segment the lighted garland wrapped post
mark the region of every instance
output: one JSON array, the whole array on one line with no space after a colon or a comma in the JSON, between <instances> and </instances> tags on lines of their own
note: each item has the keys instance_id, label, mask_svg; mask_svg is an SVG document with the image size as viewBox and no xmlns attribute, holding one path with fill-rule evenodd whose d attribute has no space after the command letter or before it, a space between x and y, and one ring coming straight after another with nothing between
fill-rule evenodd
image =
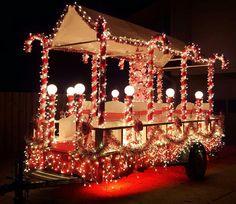
<instances>
[{"instance_id":1,"label":"lighted garland wrapped post","mask_svg":"<svg viewBox=\"0 0 236 204\"><path fill-rule=\"evenodd\" d=\"M167 118L168 122L174 122L172 121L172 117L174 110L174 103L173 105L175 91L173 89L169 88L166 90L166 97L167 95L166 101L168 106L167 109L168 109L168 113Z\"/></svg>"},{"instance_id":2,"label":"lighted garland wrapped post","mask_svg":"<svg viewBox=\"0 0 236 204\"><path fill-rule=\"evenodd\" d=\"M199 60L200 54L200 49L193 44L189 46L186 46L184 51L182 52L181 57L181 80L180 78L181 88L180 92L181 96L181 116L182 120L184 120L186 119L186 115L187 97L187 87L188 89L187 82L187 60L189 59L195 61L195 62Z\"/></svg>"},{"instance_id":3,"label":"lighted garland wrapped post","mask_svg":"<svg viewBox=\"0 0 236 204\"><path fill-rule=\"evenodd\" d=\"M106 22L104 18L100 16L98 17L96 24L97 38L100 43L100 47L99 66L99 76L98 91L99 89L98 98L98 123L99 125L103 125L105 121L104 114L105 110L106 92L106 48L107 44L108 32L106 32Z\"/></svg>"},{"instance_id":4,"label":"lighted garland wrapped post","mask_svg":"<svg viewBox=\"0 0 236 204\"><path fill-rule=\"evenodd\" d=\"M85 90L85 86L83 84L79 83L75 85L74 90L75 88L76 98L76 128L77 132L79 129L80 123L81 125L82 109L84 99L84 95L83 95Z\"/></svg>"},{"instance_id":5,"label":"lighted garland wrapped post","mask_svg":"<svg viewBox=\"0 0 236 204\"><path fill-rule=\"evenodd\" d=\"M125 102L126 109L125 110L125 121L127 125L131 125L133 121L133 103L132 103L134 91L135 91L133 86L127 85L129 86L126 86L124 90L126 95Z\"/></svg>"},{"instance_id":6,"label":"lighted garland wrapped post","mask_svg":"<svg viewBox=\"0 0 236 204\"><path fill-rule=\"evenodd\" d=\"M92 62L92 80L91 84L92 84L91 90L92 88L91 96L92 106L91 115L93 118L96 117L97 109L97 84L98 80L97 73L97 55L93 55Z\"/></svg>"},{"instance_id":7,"label":"lighted garland wrapped post","mask_svg":"<svg viewBox=\"0 0 236 204\"><path fill-rule=\"evenodd\" d=\"M157 103L161 103L163 102L163 98L162 100L163 96L163 67L159 66L157 68Z\"/></svg>"},{"instance_id":8,"label":"lighted garland wrapped post","mask_svg":"<svg viewBox=\"0 0 236 204\"><path fill-rule=\"evenodd\" d=\"M215 58L211 58L209 59L208 68L208 81L207 79L208 83L208 96L209 110L208 114L211 116L213 113L213 100L214 92L213 94L214 81L213 83L214 75L214 68Z\"/></svg>"},{"instance_id":9,"label":"lighted garland wrapped post","mask_svg":"<svg viewBox=\"0 0 236 204\"><path fill-rule=\"evenodd\" d=\"M196 99L195 103L196 109L196 119L198 119L198 120L202 118L202 111L203 97L203 93L201 91L197 91L195 94L195 99Z\"/></svg>"},{"instance_id":10,"label":"lighted garland wrapped post","mask_svg":"<svg viewBox=\"0 0 236 204\"><path fill-rule=\"evenodd\" d=\"M148 73L147 90L147 97L148 95L147 102L147 121L153 121L153 111L154 113L153 105L154 101L153 100L153 64L154 50L156 46L156 41L157 40L153 39L149 41L149 45L148 50L149 50L148 55L149 55L149 59L147 65L148 63Z\"/></svg>"},{"instance_id":11,"label":"lighted garland wrapped post","mask_svg":"<svg viewBox=\"0 0 236 204\"><path fill-rule=\"evenodd\" d=\"M48 70L49 66L48 65L49 57L49 53L50 45L51 47L50 41L47 36L45 36L42 34L38 34L34 35L30 34L28 39L25 41L24 48L25 51L30 53L32 49L32 42L35 40L37 40L41 42L42 50L42 58L41 56L42 62L42 66L40 74L41 83L40 87L40 91L38 115L38 120L39 124L42 124L46 122L46 106L47 100L46 102L47 94L48 74Z\"/></svg>"},{"instance_id":12,"label":"lighted garland wrapped post","mask_svg":"<svg viewBox=\"0 0 236 204\"><path fill-rule=\"evenodd\" d=\"M157 68L157 101L158 103L162 103L163 101L163 67L159 66ZM160 35L155 38L156 42L158 42L157 46L160 50L161 51L165 54L169 53L170 51L168 46L170 43L168 39L165 34L161 34L163 35Z\"/></svg>"},{"instance_id":13,"label":"lighted garland wrapped post","mask_svg":"<svg viewBox=\"0 0 236 204\"><path fill-rule=\"evenodd\" d=\"M74 87L69 87L67 90L67 115L66 113L67 117L71 116L74 112L75 110L74 97L75 91Z\"/></svg>"},{"instance_id":14,"label":"lighted garland wrapped post","mask_svg":"<svg viewBox=\"0 0 236 204\"><path fill-rule=\"evenodd\" d=\"M48 119L48 130L49 128L48 142L46 142L50 145L52 141L54 136L55 136L55 122L56 102L56 96L57 88L54 84L50 84L47 89L48 93L48 104L49 102L48 109L48 114L49 112Z\"/></svg>"},{"instance_id":15,"label":"lighted garland wrapped post","mask_svg":"<svg viewBox=\"0 0 236 204\"><path fill-rule=\"evenodd\" d=\"M183 52L181 60L181 89L180 94L181 92L181 105L182 103L181 110L181 117L184 121L186 118L186 112L187 96L187 53L185 52Z\"/></svg>"},{"instance_id":16,"label":"lighted garland wrapped post","mask_svg":"<svg viewBox=\"0 0 236 204\"><path fill-rule=\"evenodd\" d=\"M221 68L223 69L227 69L227 66L229 63L224 57L223 55L219 56L218 54L214 54L213 56L209 58L208 63L208 80L207 78L208 84L208 95L209 111L209 115L210 117L213 113L214 101L213 103L214 91L213 93L214 84L213 79L214 81L214 66L216 59L220 60L221 62Z\"/></svg>"}]
</instances>

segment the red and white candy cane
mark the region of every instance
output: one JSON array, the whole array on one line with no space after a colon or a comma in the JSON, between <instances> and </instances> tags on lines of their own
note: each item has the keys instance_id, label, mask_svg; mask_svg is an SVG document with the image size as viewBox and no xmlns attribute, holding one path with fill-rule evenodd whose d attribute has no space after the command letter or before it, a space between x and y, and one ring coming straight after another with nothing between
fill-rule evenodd
<instances>
[{"instance_id":1,"label":"red and white candy cane","mask_svg":"<svg viewBox=\"0 0 236 204\"><path fill-rule=\"evenodd\" d=\"M45 36L42 34L38 34L34 35L30 34L29 38L25 41L24 50L27 52L31 52L32 48L32 42L35 40L39 40L41 43L42 48L43 46L42 55L42 67L40 75L41 81L40 91L39 104L39 109L38 113L39 121L43 121L42 122L46 120L46 101L47 93L48 75L48 68L49 54L50 44L51 46L50 41L47 36Z\"/></svg>"},{"instance_id":2,"label":"red and white candy cane","mask_svg":"<svg viewBox=\"0 0 236 204\"><path fill-rule=\"evenodd\" d=\"M68 117L72 115L75 111L75 107L74 98L75 91L74 87L69 87L67 90L67 112L66 116Z\"/></svg>"},{"instance_id":3,"label":"red and white candy cane","mask_svg":"<svg viewBox=\"0 0 236 204\"><path fill-rule=\"evenodd\" d=\"M49 122L48 126L49 132L48 138L49 140L49 144L51 143L53 138L55 134L55 115L56 109L55 107L56 95L49 95L49 107L48 105L49 115L48 122Z\"/></svg>"},{"instance_id":4,"label":"red and white candy cane","mask_svg":"<svg viewBox=\"0 0 236 204\"><path fill-rule=\"evenodd\" d=\"M50 145L52 141L54 136L55 136L55 119L56 105L55 107L56 101L56 96L57 88L54 84L50 84L47 89L48 95L48 114L48 128L49 132L48 137L48 144Z\"/></svg>"},{"instance_id":5,"label":"red and white candy cane","mask_svg":"<svg viewBox=\"0 0 236 204\"><path fill-rule=\"evenodd\" d=\"M131 125L133 120L132 116L133 106L132 102L133 96L126 96L125 101L125 108L126 106L125 111L125 121L127 125Z\"/></svg>"},{"instance_id":6,"label":"red and white candy cane","mask_svg":"<svg viewBox=\"0 0 236 204\"><path fill-rule=\"evenodd\" d=\"M157 101L158 103L162 103L163 101L163 67L159 66L157 68Z\"/></svg>"},{"instance_id":7,"label":"red and white candy cane","mask_svg":"<svg viewBox=\"0 0 236 204\"><path fill-rule=\"evenodd\" d=\"M133 102L132 104L133 97L135 90L133 86L129 85L125 87L124 91L126 95L125 102L125 122L129 125L131 125L133 122Z\"/></svg>"},{"instance_id":8,"label":"red and white candy cane","mask_svg":"<svg viewBox=\"0 0 236 204\"><path fill-rule=\"evenodd\" d=\"M197 120L201 119L202 115L202 105L203 101L202 103L203 99L201 98L196 98L195 104L196 106L196 118Z\"/></svg>"},{"instance_id":9,"label":"red and white candy cane","mask_svg":"<svg viewBox=\"0 0 236 204\"><path fill-rule=\"evenodd\" d=\"M153 39L149 41L149 45L148 50L149 50L148 55L149 55L149 59L147 65L148 63L148 72L147 89L147 121L153 121L153 111L154 113L153 105L154 101L153 100L153 64L154 50L156 47L156 39Z\"/></svg>"},{"instance_id":10,"label":"red and white candy cane","mask_svg":"<svg viewBox=\"0 0 236 204\"><path fill-rule=\"evenodd\" d=\"M109 32L107 32L106 27L106 22L104 18L100 16L98 17L96 24L97 38L100 43L100 47L99 66L99 83L98 91L99 89L98 98L98 123L99 125L103 125L105 121L105 116L104 118L106 95L106 54L107 40L109 37Z\"/></svg>"},{"instance_id":11,"label":"red and white candy cane","mask_svg":"<svg viewBox=\"0 0 236 204\"><path fill-rule=\"evenodd\" d=\"M76 97L76 129L78 130L81 123L82 113L82 109L84 98L83 94L78 94Z\"/></svg>"},{"instance_id":12,"label":"red and white candy cane","mask_svg":"<svg viewBox=\"0 0 236 204\"><path fill-rule=\"evenodd\" d=\"M182 103L181 110L181 116L182 120L185 120L186 118L186 114L187 96L187 60L189 59L195 61L195 62L199 60L200 56L200 49L196 46L193 43L192 45L186 46L181 56L181 80L180 78L181 88L180 92L181 96L181 105Z\"/></svg>"},{"instance_id":13,"label":"red and white candy cane","mask_svg":"<svg viewBox=\"0 0 236 204\"><path fill-rule=\"evenodd\" d=\"M168 108L167 106L168 110L168 113L167 118L168 122L172 122L172 118L174 110L173 99L175 98L171 97L167 97L167 102Z\"/></svg>"},{"instance_id":14,"label":"red and white candy cane","mask_svg":"<svg viewBox=\"0 0 236 204\"><path fill-rule=\"evenodd\" d=\"M91 90L92 88L91 96L92 106L91 115L93 118L96 117L97 107L97 84L98 80L97 69L97 55L93 55L92 62L92 75L91 73L92 77L92 79L91 86L92 84Z\"/></svg>"},{"instance_id":15,"label":"red and white candy cane","mask_svg":"<svg viewBox=\"0 0 236 204\"><path fill-rule=\"evenodd\" d=\"M208 94L209 112L210 117L213 113L213 111L214 101L213 103L214 91L213 93L214 84L213 79L214 81L214 65L216 60L219 59L217 60L221 61L221 66L222 70L225 69L227 69L227 67L229 63L222 54L220 57L218 54L213 54L213 56L208 59L208 80L207 78L208 84Z\"/></svg>"}]
</instances>

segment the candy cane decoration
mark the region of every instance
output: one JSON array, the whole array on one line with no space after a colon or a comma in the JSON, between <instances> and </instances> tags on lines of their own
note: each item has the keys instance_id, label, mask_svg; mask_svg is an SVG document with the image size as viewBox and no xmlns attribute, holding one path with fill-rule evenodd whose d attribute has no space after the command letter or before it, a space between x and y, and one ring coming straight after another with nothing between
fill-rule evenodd
<instances>
[{"instance_id":1,"label":"candy cane decoration","mask_svg":"<svg viewBox=\"0 0 236 204\"><path fill-rule=\"evenodd\" d=\"M203 97L203 93L200 91L198 91L195 93L195 97L196 101L195 99L196 114L196 119L198 120L202 118L202 111Z\"/></svg>"},{"instance_id":2,"label":"candy cane decoration","mask_svg":"<svg viewBox=\"0 0 236 204\"><path fill-rule=\"evenodd\" d=\"M131 125L133 121L133 105L132 101L133 99L133 95L135 91L134 87L130 85L129 85L125 87L124 91L126 95L125 102L125 122L129 125Z\"/></svg>"},{"instance_id":3,"label":"candy cane decoration","mask_svg":"<svg viewBox=\"0 0 236 204\"><path fill-rule=\"evenodd\" d=\"M91 115L93 118L96 117L97 107L97 84L98 80L97 71L97 55L93 55L92 62L92 83L91 83L92 85L91 90L92 88L91 96L92 106Z\"/></svg>"},{"instance_id":4,"label":"candy cane decoration","mask_svg":"<svg viewBox=\"0 0 236 204\"><path fill-rule=\"evenodd\" d=\"M47 36L45 36L42 34L38 34L34 35L30 34L28 39L25 42L24 50L27 52L31 52L32 48L32 42L35 40L39 40L41 43L42 48L43 46L42 54L42 58L41 56L42 62L42 67L40 75L41 82L40 91L39 104L39 108L38 113L39 121L44 122L46 119L46 100L47 94L48 74L48 67L49 53L50 45L51 47L50 41Z\"/></svg>"},{"instance_id":5,"label":"candy cane decoration","mask_svg":"<svg viewBox=\"0 0 236 204\"><path fill-rule=\"evenodd\" d=\"M67 117L70 117L75 111L74 97L75 91L74 87L69 87L67 90L67 115L66 113Z\"/></svg>"},{"instance_id":6,"label":"candy cane decoration","mask_svg":"<svg viewBox=\"0 0 236 204\"><path fill-rule=\"evenodd\" d=\"M173 105L175 91L173 90L175 89L169 88L166 90L166 97L167 107L168 113L167 118L168 122L172 122L172 118L174 110L174 103Z\"/></svg>"},{"instance_id":7,"label":"candy cane decoration","mask_svg":"<svg viewBox=\"0 0 236 204\"><path fill-rule=\"evenodd\" d=\"M159 66L157 68L157 101L158 103L162 103L163 101L162 97L163 99L163 67Z\"/></svg>"},{"instance_id":8,"label":"candy cane decoration","mask_svg":"<svg viewBox=\"0 0 236 204\"><path fill-rule=\"evenodd\" d=\"M193 44L189 46L186 46L181 56L181 80L180 78L181 88L180 92L181 96L181 105L182 103L181 110L181 114L182 120L185 120L186 118L186 114L187 96L187 60L189 59L195 61L195 62L199 60L200 56L200 49L196 46Z\"/></svg>"},{"instance_id":9,"label":"candy cane decoration","mask_svg":"<svg viewBox=\"0 0 236 204\"><path fill-rule=\"evenodd\" d=\"M48 140L48 144L50 145L52 141L54 136L55 136L55 118L56 106L55 108L56 100L56 96L57 88L54 84L50 84L47 89L48 93L48 100L49 98L48 104L49 102L48 109L49 114L48 117L48 127L49 131Z\"/></svg>"},{"instance_id":10,"label":"candy cane decoration","mask_svg":"<svg viewBox=\"0 0 236 204\"><path fill-rule=\"evenodd\" d=\"M149 59L147 65L148 63L148 73L147 90L147 97L148 95L147 102L147 121L153 121L153 111L154 113L153 105L154 101L153 100L153 64L154 50L156 47L156 39L152 39L154 40L149 41L149 45L148 50L149 50L148 55L149 55Z\"/></svg>"},{"instance_id":11,"label":"candy cane decoration","mask_svg":"<svg viewBox=\"0 0 236 204\"><path fill-rule=\"evenodd\" d=\"M78 131L82 121L82 109L84 98L85 86L81 83L79 83L75 85L74 90L75 88L76 100L75 98L76 102L76 109L75 107L76 113L76 130Z\"/></svg>"},{"instance_id":12,"label":"candy cane decoration","mask_svg":"<svg viewBox=\"0 0 236 204\"><path fill-rule=\"evenodd\" d=\"M125 107L126 107L125 111L124 115L125 113L125 122L127 125L131 125L132 121L132 113L133 107L132 100L133 96L126 96L125 103Z\"/></svg>"},{"instance_id":13,"label":"candy cane decoration","mask_svg":"<svg viewBox=\"0 0 236 204\"><path fill-rule=\"evenodd\" d=\"M100 16L98 17L96 24L97 38L100 43L100 47L99 70L99 86L98 91L99 89L98 98L98 123L99 125L103 125L105 121L104 114L105 109L106 93L106 49L109 32L106 31L106 22L104 18Z\"/></svg>"},{"instance_id":14,"label":"candy cane decoration","mask_svg":"<svg viewBox=\"0 0 236 204\"><path fill-rule=\"evenodd\" d=\"M214 81L213 83L214 77L214 65L217 59L220 61L221 61L221 66L222 70L227 69L227 67L229 63L222 54L220 57L218 54L213 54L213 56L208 59L208 80L207 78L208 84L208 98L209 108L209 112L208 112L210 116L213 114L213 110L214 104L213 100L214 94L213 90L214 86Z\"/></svg>"}]
</instances>

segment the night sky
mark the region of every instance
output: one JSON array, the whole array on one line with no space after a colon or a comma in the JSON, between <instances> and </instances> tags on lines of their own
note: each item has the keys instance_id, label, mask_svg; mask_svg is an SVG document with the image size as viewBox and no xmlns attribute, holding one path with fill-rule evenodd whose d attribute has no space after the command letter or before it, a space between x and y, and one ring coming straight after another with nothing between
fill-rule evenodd
<instances>
[{"instance_id":1,"label":"night sky","mask_svg":"<svg viewBox=\"0 0 236 204\"><path fill-rule=\"evenodd\" d=\"M1 4L2 26L2 42L3 46L1 57L1 70L0 91L8 91L39 92L39 74L41 62L41 48L38 42L34 42L33 46L32 53L24 53L23 48L24 41L28 36L30 32L35 33L40 33L51 34L52 30L67 4L75 3L74 1L58 0L51 0L27 1L6 2ZM171 35L171 6L173 3L176 7L176 2L161 0L111 0L113 1L101 0L91 1L85 0L81 0L76 2L83 6L120 18L139 24L159 32L163 32ZM88 88L88 94L90 91L90 64L84 65L81 61L81 54L77 54L60 52L50 52L50 58L49 83L54 83L58 85L60 93L64 93L67 87L79 82L85 83ZM127 63L125 70L121 72L118 68L118 60L108 60L108 90L118 87L121 83L124 87L128 82L128 74ZM181 10L181 4L179 9L178 16L183 15L186 20L185 14ZM188 8L187 4L191 4L191 1L183 1ZM148 10L157 11L154 13L147 13ZM201 8L198 13L201 15ZM154 4L156 8L151 8ZM209 35L205 33L207 37Z\"/></svg>"},{"instance_id":2,"label":"night sky","mask_svg":"<svg viewBox=\"0 0 236 204\"><path fill-rule=\"evenodd\" d=\"M43 33L47 34L52 33L52 30L63 11L67 3L72 3L75 1L63 1L53 0L51 1L41 0L39 1L18 1L14 3L10 2L3 6L2 19L4 19L3 26L4 32L1 33L5 36L2 39L3 47L1 73L2 79L0 82L0 91L29 91L38 92L39 88L39 72L41 63L40 54L41 48L38 42L34 42L32 52L31 54L24 53L23 48L24 40L27 39L29 33ZM59 92L64 92L65 88L78 82L83 82L89 86L88 79L90 80L90 64L84 66L81 62L81 54L75 54L59 52L50 52L50 61L49 82L52 83L60 84ZM133 15L154 2L154 0L108 1L101 0L91 1L81 0L83 1L77 1L78 4L122 19L130 19L134 22ZM118 68L108 70L108 84L110 79L113 83L112 86L116 89L122 78L123 83L128 83L128 78L127 63L126 65L126 69L121 73ZM154 25L158 25L158 31L168 33L170 24L168 15L166 13L160 14L161 18L159 23ZM118 62L117 60L108 60L108 66L113 67L117 66ZM150 28L155 24L145 25ZM163 6L168 6L167 3L162 2ZM112 76L113 75L117 76L114 80Z\"/></svg>"}]
</instances>

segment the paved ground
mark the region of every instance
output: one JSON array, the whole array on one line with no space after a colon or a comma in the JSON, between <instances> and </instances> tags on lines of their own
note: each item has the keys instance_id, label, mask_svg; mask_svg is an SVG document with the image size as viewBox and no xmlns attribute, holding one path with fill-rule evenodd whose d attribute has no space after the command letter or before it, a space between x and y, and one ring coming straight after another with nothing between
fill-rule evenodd
<instances>
[{"instance_id":1,"label":"paved ground","mask_svg":"<svg viewBox=\"0 0 236 204\"><path fill-rule=\"evenodd\" d=\"M84 186L77 184L54 188L44 188L30 191L27 203L31 204L48 203L60 204L69 203L78 203L76 204L84 203L120 203L124 204L129 203L141 204L146 203L193 203L236 204L236 146L225 146L217 157L209 161L208 169L205 180L198 182L190 181L186 176L183 167L176 167L160 168L147 170L143 173L135 173L121 179L116 182L99 184L101 185L93 184L90 186ZM6 161L4 166L0 165L0 179L1 185L7 181L3 176L13 174L12 170L8 170L13 163L10 161ZM13 193L10 193L0 198L0 204L8 204L12 203Z\"/></svg>"}]
</instances>

